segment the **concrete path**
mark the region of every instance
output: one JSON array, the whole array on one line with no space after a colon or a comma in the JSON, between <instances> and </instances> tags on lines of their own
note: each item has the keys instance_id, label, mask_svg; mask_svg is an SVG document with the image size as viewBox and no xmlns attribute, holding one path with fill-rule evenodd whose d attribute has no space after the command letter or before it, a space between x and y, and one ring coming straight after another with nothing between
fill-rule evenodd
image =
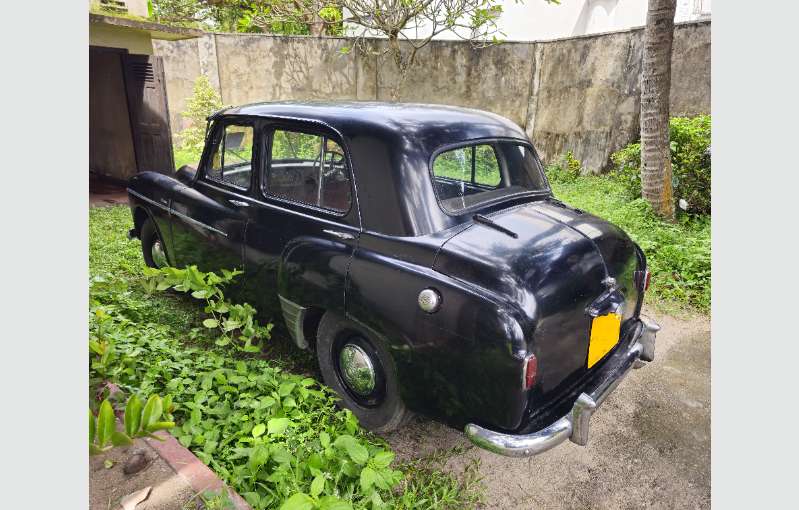
<instances>
[{"instance_id":1,"label":"concrete path","mask_svg":"<svg viewBox=\"0 0 799 510\"><path fill-rule=\"evenodd\" d=\"M661 324L655 361L647 367L633 371L601 407L591 422L591 438L586 448L567 442L537 457L520 459L502 457L474 447L457 431L431 421L418 421L408 428L386 437L402 458L410 458L458 446L467 448L466 452L448 459L447 467L459 473L475 458L480 462L480 472L487 490L484 508L496 509L625 508L710 508L710 320L703 316L674 317L649 311L645 312Z\"/></svg>"}]
</instances>

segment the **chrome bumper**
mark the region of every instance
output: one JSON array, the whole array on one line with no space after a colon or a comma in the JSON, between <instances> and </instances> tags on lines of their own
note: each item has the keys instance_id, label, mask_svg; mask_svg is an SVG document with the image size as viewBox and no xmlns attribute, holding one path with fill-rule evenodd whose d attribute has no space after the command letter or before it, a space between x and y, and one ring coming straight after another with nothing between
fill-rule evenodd
<instances>
[{"instance_id":1,"label":"chrome bumper","mask_svg":"<svg viewBox=\"0 0 799 510\"><path fill-rule=\"evenodd\" d=\"M661 327L649 318L641 316L642 329L624 352L614 354L615 364L600 380L592 382L578 397L569 413L543 429L529 434L512 434L496 432L471 423L466 425L465 434L475 445L501 455L516 457L525 457L535 455L548 450L569 439L576 444L583 445L587 444L589 435L589 423L592 415L632 368L639 368L654 359L656 336Z\"/></svg>"}]
</instances>

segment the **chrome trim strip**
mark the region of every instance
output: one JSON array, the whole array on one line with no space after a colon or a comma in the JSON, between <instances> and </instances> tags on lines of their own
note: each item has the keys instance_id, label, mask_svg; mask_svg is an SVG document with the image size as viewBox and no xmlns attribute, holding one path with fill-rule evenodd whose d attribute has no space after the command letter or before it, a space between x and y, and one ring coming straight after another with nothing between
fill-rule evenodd
<instances>
[{"instance_id":1,"label":"chrome trim strip","mask_svg":"<svg viewBox=\"0 0 799 510\"><path fill-rule=\"evenodd\" d=\"M146 202L156 206L170 213L170 208L163 204L155 201L149 198L144 196L137 192L127 187L127 192L132 195Z\"/></svg>"},{"instance_id":2,"label":"chrome trim strip","mask_svg":"<svg viewBox=\"0 0 799 510\"><path fill-rule=\"evenodd\" d=\"M139 193L127 188L128 193L146 202L159 207L164 210L181 218L193 224L219 234L228 238L228 234L212 226L206 224L188 216L173 209L144 196Z\"/></svg>"},{"instance_id":3,"label":"chrome trim strip","mask_svg":"<svg viewBox=\"0 0 799 510\"><path fill-rule=\"evenodd\" d=\"M308 344L307 340L304 336L303 329L303 325L307 309L287 299L280 295L278 295L284 320L291 336L297 346L302 349L308 349Z\"/></svg>"},{"instance_id":4,"label":"chrome trim strip","mask_svg":"<svg viewBox=\"0 0 799 510\"><path fill-rule=\"evenodd\" d=\"M195 225L206 229L214 232L223 236L228 237L227 233L216 228L199 221L173 209L170 209L171 214L173 214Z\"/></svg>"},{"instance_id":5,"label":"chrome trim strip","mask_svg":"<svg viewBox=\"0 0 799 510\"><path fill-rule=\"evenodd\" d=\"M529 434L511 434L493 431L472 423L466 425L464 432L471 442L480 447L498 454L513 457L525 457L535 455L551 449L568 439L579 445L586 445L588 441L590 420L593 414L620 383L632 368L636 368L646 360L654 359L655 336L660 327L648 317L640 316L642 325L631 345L622 355L620 360L605 379L601 380L598 385L579 395L570 412L547 427Z\"/></svg>"}]
</instances>

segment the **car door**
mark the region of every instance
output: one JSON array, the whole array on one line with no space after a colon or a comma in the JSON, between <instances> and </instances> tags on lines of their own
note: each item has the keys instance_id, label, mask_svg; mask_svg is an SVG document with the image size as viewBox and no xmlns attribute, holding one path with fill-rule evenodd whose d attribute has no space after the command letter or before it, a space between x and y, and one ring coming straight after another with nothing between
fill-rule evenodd
<instances>
[{"instance_id":1,"label":"car door","mask_svg":"<svg viewBox=\"0 0 799 510\"><path fill-rule=\"evenodd\" d=\"M216 271L243 267L244 234L247 218L246 209L250 201L249 193L253 188L254 172L259 160L256 125L252 120L244 118L220 118L213 126L195 181L174 197L172 205L173 229L173 247L178 267L194 264L202 271Z\"/></svg>"},{"instance_id":2,"label":"car door","mask_svg":"<svg viewBox=\"0 0 799 510\"><path fill-rule=\"evenodd\" d=\"M276 319L285 306L316 307L343 311L347 270L358 239L360 223L349 161L339 135L297 121L293 123L266 124L264 128L264 164L259 175L256 203L246 211L249 217L245 244L245 266L247 284L253 290L247 294L269 318Z\"/></svg>"}]
</instances>

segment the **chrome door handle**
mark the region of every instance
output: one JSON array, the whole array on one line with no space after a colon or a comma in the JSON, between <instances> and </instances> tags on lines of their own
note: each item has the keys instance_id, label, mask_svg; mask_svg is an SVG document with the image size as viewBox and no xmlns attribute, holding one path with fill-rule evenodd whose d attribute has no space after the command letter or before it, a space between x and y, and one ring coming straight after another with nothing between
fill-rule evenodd
<instances>
[{"instance_id":1,"label":"chrome door handle","mask_svg":"<svg viewBox=\"0 0 799 510\"><path fill-rule=\"evenodd\" d=\"M229 203L235 206L240 207L249 207L249 203L244 201L236 200L229 200Z\"/></svg>"},{"instance_id":2,"label":"chrome door handle","mask_svg":"<svg viewBox=\"0 0 799 510\"><path fill-rule=\"evenodd\" d=\"M325 229L323 232L330 235L342 240L351 240L355 239L355 235L350 233L333 230Z\"/></svg>"}]
</instances>

